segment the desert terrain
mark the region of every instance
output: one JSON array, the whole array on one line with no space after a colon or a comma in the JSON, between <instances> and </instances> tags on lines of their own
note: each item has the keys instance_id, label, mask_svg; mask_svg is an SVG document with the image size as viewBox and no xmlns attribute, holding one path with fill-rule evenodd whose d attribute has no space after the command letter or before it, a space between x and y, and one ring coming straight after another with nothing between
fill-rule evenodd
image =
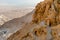
<instances>
[{"instance_id":1,"label":"desert terrain","mask_svg":"<svg viewBox=\"0 0 60 40\"><path fill-rule=\"evenodd\" d=\"M9 22L8 26L7 23L5 24L2 27L6 26L6 27L9 27L9 24L10 24L11 27L16 26L18 27L17 23L19 24L20 23L23 21L23 22L25 25L22 26L23 27L14 33L10 37L9 36L7 40L60 40L60 0L44 0L44 1L39 3L35 6L35 9L30 13L29 16L27 15L21 19L20 20L23 20L20 22L19 19L15 19L15 21L12 22L12 20ZM13 22L13 26L11 26ZM28 20L28 18L30 19ZM14 25L15 23L16 25ZM23 19L26 19L26 20ZM32 15L32 14L34 14ZM27 20L27 21L26 20ZM21 27L21 26L20 27Z\"/></svg>"},{"instance_id":2,"label":"desert terrain","mask_svg":"<svg viewBox=\"0 0 60 40\"><path fill-rule=\"evenodd\" d=\"M0 40L8 40L6 38L9 37L9 36L21 28L24 25L27 23L28 20L30 20L29 22L32 20L32 11L34 8L33 7L24 7L23 9L22 7L0 7L0 23L2 26L0 27ZM20 23L17 23L17 25L19 25L19 26L16 26L15 22L17 21L17 22L20 22ZM4 25L4 22L6 24L6 22L8 23L7 26L3 26ZM11 24L9 22L12 22L12 25L10 26L8 24ZM27 19L26 21L25 18ZM14 20L16 21L14 22ZM15 25L14 27L13 25ZM8 21L10 21L8 22ZM27 17L27 18L26 17ZM18 20L17 19L18 19ZM25 21L24 20L25 20ZM14 23L14 24L13 23ZM25 24L24 24L25 23ZM9 26L9 27L8 26Z\"/></svg>"},{"instance_id":3,"label":"desert terrain","mask_svg":"<svg viewBox=\"0 0 60 40\"><path fill-rule=\"evenodd\" d=\"M10 17L10 20L6 22L0 26L0 30L1 31L0 34L1 35L0 38L1 40L60 40L60 0L45 0L41 2L36 5L35 8L33 8L33 10L30 11L30 10L28 10L30 12L26 13L26 15L24 15L22 14L22 16L19 16L16 14L16 16L14 16L14 18L12 17L12 15L9 14L9 16L6 17ZM12 11L10 11L11 9L10 10L9 9L10 13L12 12L12 13L16 13L17 11L15 10L15 8L11 8L14 9L14 11L13 10ZM0 18L4 20L3 18L4 18L4 16L2 16L2 18ZM23 11L22 13L25 13L24 11L26 10L26 9ZM6 13L8 13L7 11ZM18 13L20 12L20 11ZM5 9L6 10L6 9ZM26 12L27 12L27 11ZM5 12L4 12L5 13ZM13 14L14 15L14 14ZM18 16L18 17L17 16Z\"/></svg>"},{"instance_id":4,"label":"desert terrain","mask_svg":"<svg viewBox=\"0 0 60 40\"><path fill-rule=\"evenodd\" d=\"M0 6L0 15L4 15L11 19L20 17L25 15L30 12L35 8L31 7L18 7L10 6L12 7L6 6Z\"/></svg>"}]
</instances>

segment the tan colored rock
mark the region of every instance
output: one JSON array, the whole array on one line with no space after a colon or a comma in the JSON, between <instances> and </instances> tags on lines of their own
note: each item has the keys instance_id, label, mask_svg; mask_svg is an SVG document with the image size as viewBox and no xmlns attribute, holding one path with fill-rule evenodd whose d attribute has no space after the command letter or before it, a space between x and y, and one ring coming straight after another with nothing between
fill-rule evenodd
<instances>
[{"instance_id":1,"label":"tan colored rock","mask_svg":"<svg viewBox=\"0 0 60 40\"><path fill-rule=\"evenodd\" d=\"M34 31L35 35L41 39L39 40L46 40L47 36L47 31L46 27L41 27L39 28L35 28Z\"/></svg>"},{"instance_id":2,"label":"tan colored rock","mask_svg":"<svg viewBox=\"0 0 60 40\"><path fill-rule=\"evenodd\" d=\"M35 28L34 31L36 36L40 36L45 35L47 34L47 30L46 27L41 27L39 28Z\"/></svg>"},{"instance_id":3,"label":"tan colored rock","mask_svg":"<svg viewBox=\"0 0 60 40\"><path fill-rule=\"evenodd\" d=\"M42 2L37 4L37 6L35 8L35 13L33 14L33 18L32 22L36 23L40 23L42 21L46 21L46 24L51 26L55 26L55 25L60 23L60 12L58 12L59 8L60 8L58 2L57 4L57 0L52 1L54 0L46 0ZM49 20L49 24L48 22ZM47 22L47 20L48 20L48 21Z\"/></svg>"},{"instance_id":4,"label":"tan colored rock","mask_svg":"<svg viewBox=\"0 0 60 40\"><path fill-rule=\"evenodd\" d=\"M60 23L59 25L52 27L51 28L52 32L51 30L51 33L53 40L60 40Z\"/></svg>"},{"instance_id":5,"label":"tan colored rock","mask_svg":"<svg viewBox=\"0 0 60 40\"><path fill-rule=\"evenodd\" d=\"M35 6L35 11L32 17L33 17L31 21L33 22L31 24L31 22L26 25L21 29L19 30L8 38L7 40L60 40L60 10L59 12L60 8L59 10L60 6L58 5L60 5L57 1L59 0L45 0L45 1L38 3L36 7ZM40 25L42 24L40 23L44 21L46 23L42 23L45 25ZM50 36L48 35L51 35L51 38L49 39Z\"/></svg>"}]
</instances>

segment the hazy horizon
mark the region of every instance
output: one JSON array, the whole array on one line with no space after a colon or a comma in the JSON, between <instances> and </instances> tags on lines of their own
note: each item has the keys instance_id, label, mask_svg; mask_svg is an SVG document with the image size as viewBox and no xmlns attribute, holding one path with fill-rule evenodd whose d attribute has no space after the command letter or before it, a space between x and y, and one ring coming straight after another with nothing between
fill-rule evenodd
<instances>
[{"instance_id":1,"label":"hazy horizon","mask_svg":"<svg viewBox=\"0 0 60 40\"><path fill-rule=\"evenodd\" d=\"M42 0L0 0L0 6L34 6L39 2L44 1Z\"/></svg>"}]
</instances>

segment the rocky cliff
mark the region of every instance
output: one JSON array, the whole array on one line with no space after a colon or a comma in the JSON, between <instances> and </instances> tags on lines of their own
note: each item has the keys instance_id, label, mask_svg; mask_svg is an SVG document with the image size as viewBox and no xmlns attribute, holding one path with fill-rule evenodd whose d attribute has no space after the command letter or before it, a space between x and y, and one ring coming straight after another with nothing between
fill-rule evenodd
<instances>
[{"instance_id":1,"label":"rocky cliff","mask_svg":"<svg viewBox=\"0 0 60 40\"><path fill-rule=\"evenodd\" d=\"M36 7L35 6L35 11L33 15L32 14L32 18L31 22L30 22L26 25L24 25L22 29L19 30L15 33L10 36L7 40L60 40L60 0L45 0L42 2L38 3ZM28 21L29 21L29 20L28 19Z\"/></svg>"}]
</instances>

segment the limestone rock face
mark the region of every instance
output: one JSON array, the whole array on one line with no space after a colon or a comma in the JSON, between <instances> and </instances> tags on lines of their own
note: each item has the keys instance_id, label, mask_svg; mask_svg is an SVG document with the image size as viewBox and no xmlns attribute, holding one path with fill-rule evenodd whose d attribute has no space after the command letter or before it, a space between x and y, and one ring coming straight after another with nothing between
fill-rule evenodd
<instances>
[{"instance_id":1,"label":"limestone rock face","mask_svg":"<svg viewBox=\"0 0 60 40\"><path fill-rule=\"evenodd\" d=\"M57 20L60 20L59 17L60 19L59 14L60 16L59 7L60 9L59 4L57 1L59 0L53 0L55 1L52 0L48 1L50 0L46 0L43 2L38 3L36 7L35 8L35 13L33 15L33 22L35 23L39 23L44 20L44 21L48 22L49 21L48 25L51 24L51 26L58 24L59 21L60 23L60 21Z\"/></svg>"},{"instance_id":2,"label":"limestone rock face","mask_svg":"<svg viewBox=\"0 0 60 40\"><path fill-rule=\"evenodd\" d=\"M8 38L6 39L9 40L60 40L60 4L59 0L45 0L42 2L38 3L36 7L35 6L35 11L33 15L32 14L32 18L31 23L30 21L27 25L23 26L23 28L19 30L15 33L13 34Z\"/></svg>"}]
</instances>

